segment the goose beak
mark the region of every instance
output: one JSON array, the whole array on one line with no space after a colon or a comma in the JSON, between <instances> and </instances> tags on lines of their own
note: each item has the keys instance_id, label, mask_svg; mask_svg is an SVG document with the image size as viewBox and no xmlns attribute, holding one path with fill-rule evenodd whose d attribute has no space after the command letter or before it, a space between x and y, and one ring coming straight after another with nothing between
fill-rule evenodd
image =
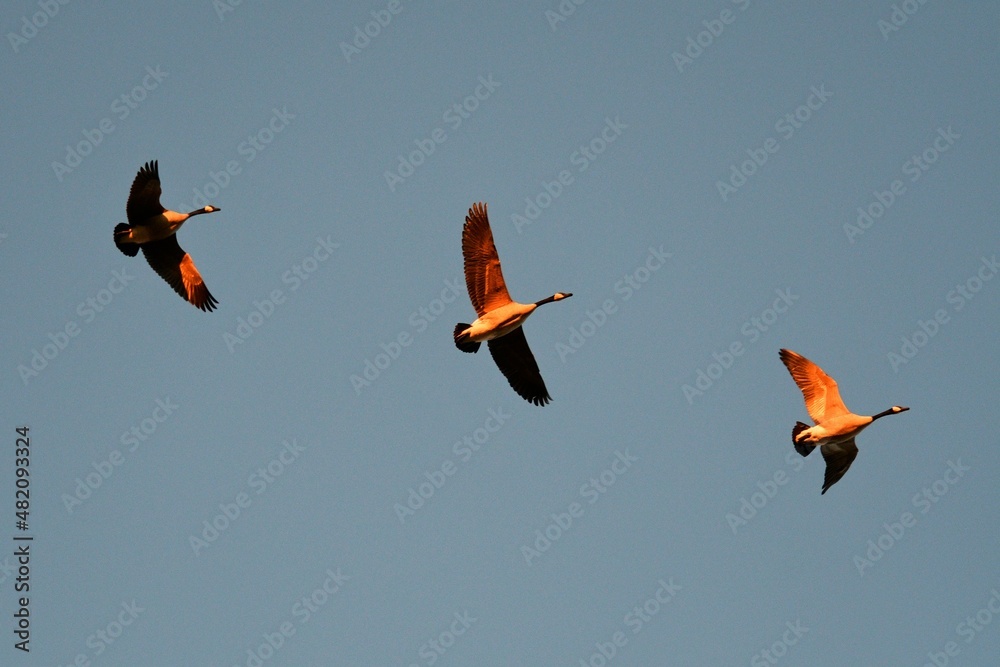
<instances>
[{"instance_id":1,"label":"goose beak","mask_svg":"<svg viewBox=\"0 0 1000 667\"><path fill-rule=\"evenodd\" d=\"M903 406L898 406L899 408L899 412L907 411L911 408Z\"/></svg>"}]
</instances>

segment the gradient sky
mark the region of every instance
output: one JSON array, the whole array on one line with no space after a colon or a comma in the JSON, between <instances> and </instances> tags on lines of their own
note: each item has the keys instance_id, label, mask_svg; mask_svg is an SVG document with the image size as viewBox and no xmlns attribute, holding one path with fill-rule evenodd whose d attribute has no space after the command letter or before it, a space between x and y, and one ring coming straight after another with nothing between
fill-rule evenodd
<instances>
[{"instance_id":1,"label":"gradient sky","mask_svg":"<svg viewBox=\"0 0 1000 667\"><path fill-rule=\"evenodd\" d=\"M3 455L0 459L2 665L84 665L856 665L993 664L1000 651L1000 452L995 430L1000 282L996 274L1000 8L993 2L764 3L746 0L709 2L347 3L184 2L160 5L52 3L21 0L4 5L0 147L9 172L0 185ZM453 324L475 317L462 282L461 227L475 201L486 201L511 294L524 303L566 290L575 297L543 309L524 328L554 402L539 409L516 396L486 353L463 355L452 345ZM165 206L177 210L212 203L222 212L192 220L178 235L221 305L213 314L186 305L142 260L118 253L111 240L138 168L158 159ZM781 346L803 353L838 380L848 408L869 415L900 403L912 411L879 422L859 437L860 454L845 478L822 497L823 460L793 454L789 429L807 416L800 393L777 357ZM30 426L31 654L14 649L14 444L18 425Z\"/></svg>"}]
</instances>

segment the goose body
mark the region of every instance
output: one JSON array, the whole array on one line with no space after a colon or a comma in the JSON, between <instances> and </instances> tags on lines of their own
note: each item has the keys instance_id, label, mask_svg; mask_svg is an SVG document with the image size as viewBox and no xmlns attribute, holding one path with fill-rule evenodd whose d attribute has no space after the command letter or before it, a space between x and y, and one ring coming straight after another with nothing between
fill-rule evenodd
<instances>
[{"instance_id":1,"label":"goose body","mask_svg":"<svg viewBox=\"0 0 1000 667\"><path fill-rule=\"evenodd\" d=\"M483 342L497 339L510 333L522 325L541 303L522 304L513 301L485 313L474 321L464 332L466 340L474 342Z\"/></svg>"},{"instance_id":2,"label":"goose body","mask_svg":"<svg viewBox=\"0 0 1000 667\"><path fill-rule=\"evenodd\" d=\"M841 399L837 382L814 363L791 350L781 349L779 355L804 397L807 411L814 422L812 427L798 421L792 431L793 446L803 456L810 454L814 448L819 447L826 463L826 469L822 491L823 494L844 475L857 456L856 436L876 420L887 415L899 413L910 409L902 406L895 406L872 416L858 415L849 411Z\"/></svg>"},{"instance_id":3,"label":"goose body","mask_svg":"<svg viewBox=\"0 0 1000 667\"><path fill-rule=\"evenodd\" d=\"M141 249L150 266L184 299L206 312L214 310L218 303L209 291L191 257L180 247L175 234L190 217L222 210L211 205L186 213L182 213L166 209L159 202L161 191L157 160L145 164L138 172L133 182L127 203L128 223L119 223L114 230L114 243L126 256L134 257Z\"/></svg>"},{"instance_id":4,"label":"goose body","mask_svg":"<svg viewBox=\"0 0 1000 667\"><path fill-rule=\"evenodd\" d=\"M486 205L479 202L470 208L463 229L463 249L465 276L469 295L478 317L472 324L458 323L454 331L454 342L461 351L472 353L477 352L482 342L487 342L493 359L515 392L534 405L543 406L551 400L521 327L538 306L570 297L570 293L558 293L534 303L524 304L513 301L506 288L488 219Z\"/></svg>"}]
</instances>

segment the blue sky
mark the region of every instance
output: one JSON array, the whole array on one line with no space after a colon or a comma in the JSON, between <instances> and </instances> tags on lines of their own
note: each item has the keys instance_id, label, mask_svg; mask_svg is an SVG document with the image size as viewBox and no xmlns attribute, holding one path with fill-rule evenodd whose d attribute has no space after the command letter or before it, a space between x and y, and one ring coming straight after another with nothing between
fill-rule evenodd
<instances>
[{"instance_id":1,"label":"blue sky","mask_svg":"<svg viewBox=\"0 0 1000 667\"><path fill-rule=\"evenodd\" d=\"M991 407L996 394L997 271L998 9L993 2L878 2L823 7L722 0L711 3L351 3L341 6L219 1L164 6L8 3L3 12L2 148L10 176L0 184L0 306L3 310L3 548L0 552L5 665L701 665L990 664L1000 650L998 451ZM514 394L487 354L461 355L450 340L454 324L475 316L464 290L460 241L465 212L485 200L510 291L522 303L567 290L575 297L540 310L524 329L554 402L538 409ZM183 302L142 260L121 255L111 241L137 169L158 159L165 207L184 211L210 202L222 212L191 220L178 235L221 307L206 314ZM794 455L789 429L806 415L801 395L777 357L782 346L803 353L837 379L849 409L869 415L899 403L912 409L866 430L852 470L822 497L823 460ZM30 535L30 654L14 648L15 536ZM15 529L15 428L30 427L30 530Z\"/></svg>"}]
</instances>

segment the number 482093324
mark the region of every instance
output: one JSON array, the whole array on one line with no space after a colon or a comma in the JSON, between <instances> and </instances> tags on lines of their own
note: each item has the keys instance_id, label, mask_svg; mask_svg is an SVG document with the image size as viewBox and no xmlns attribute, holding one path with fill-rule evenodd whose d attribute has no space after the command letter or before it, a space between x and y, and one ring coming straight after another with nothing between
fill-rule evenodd
<instances>
[{"instance_id":1,"label":"number 482093324","mask_svg":"<svg viewBox=\"0 0 1000 667\"><path fill-rule=\"evenodd\" d=\"M15 461L16 466L15 471L16 479L15 504L18 530L28 530L27 524L29 512L29 488L30 440L28 436L28 427L18 427L15 432L21 437L16 438Z\"/></svg>"}]
</instances>

